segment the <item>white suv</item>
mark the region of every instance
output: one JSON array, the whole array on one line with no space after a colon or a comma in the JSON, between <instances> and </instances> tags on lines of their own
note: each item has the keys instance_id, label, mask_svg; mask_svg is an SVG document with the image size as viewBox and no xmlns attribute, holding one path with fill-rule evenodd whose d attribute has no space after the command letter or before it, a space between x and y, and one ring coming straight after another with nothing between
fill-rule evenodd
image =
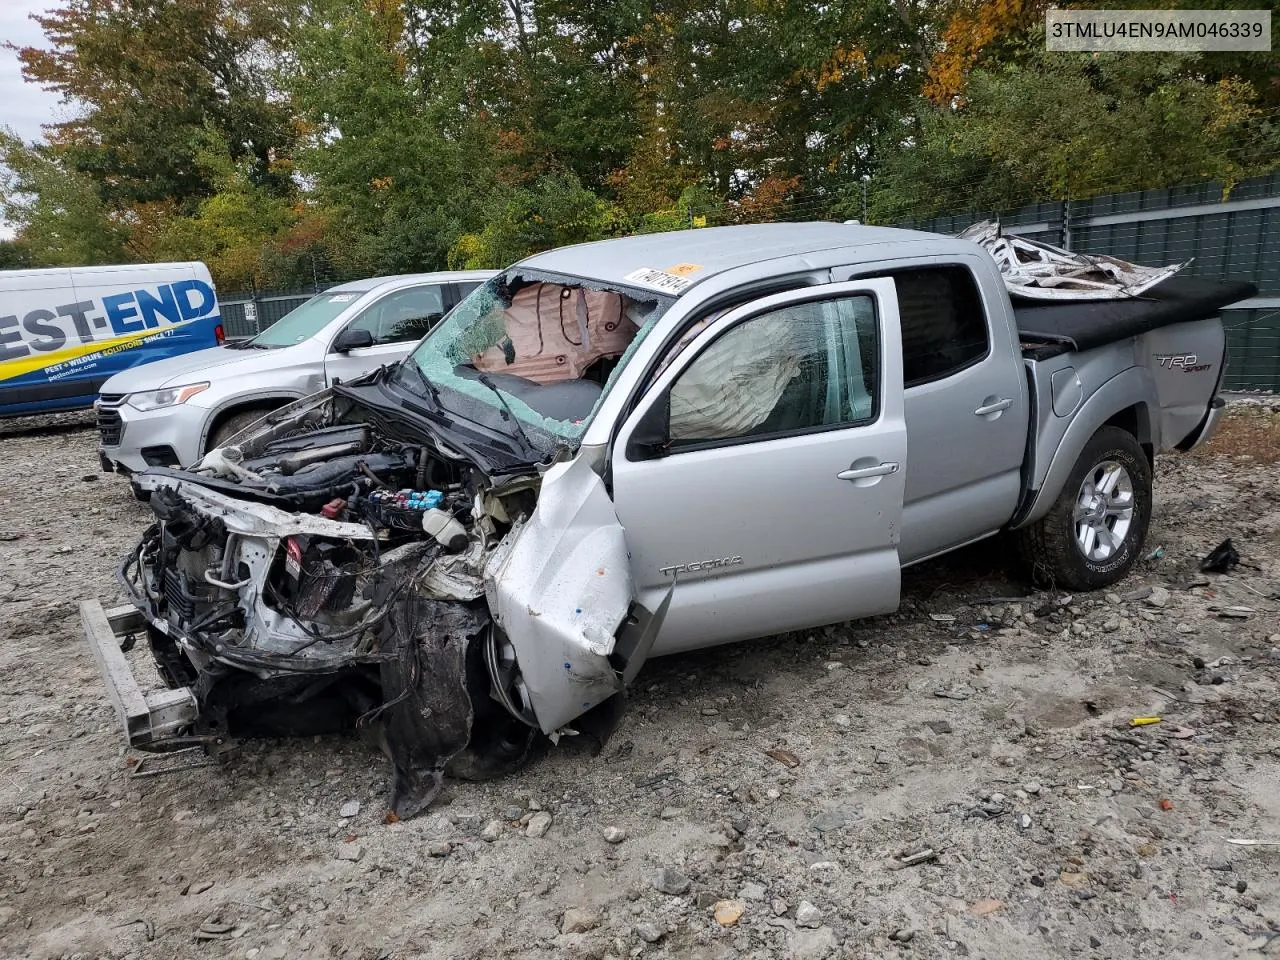
<instances>
[{"instance_id":1,"label":"white suv","mask_svg":"<svg viewBox=\"0 0 1280 960\"><path fill-rule=\"evenodd\" d=\"M253 338L151 363L118 373L104 383L96 406L100 436L100 459L104 470L128 473L152 466L185 466L275 408L402 358L461 299L494 273L490 271L420 273L342 283L310 299Z\"/></svg>"}]
</instances>

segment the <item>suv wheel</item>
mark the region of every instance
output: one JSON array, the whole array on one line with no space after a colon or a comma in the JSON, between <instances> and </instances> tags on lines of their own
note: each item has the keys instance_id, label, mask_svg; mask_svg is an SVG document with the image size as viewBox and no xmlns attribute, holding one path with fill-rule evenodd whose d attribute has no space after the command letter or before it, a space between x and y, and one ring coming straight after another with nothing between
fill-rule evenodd
<instances>
[{"instance_id":1,"label":"suv wheel","mask_svg":"<svg viewBox=\"0 0 1280 960\"><path fill-rule=\"evenodd\" d=\"M263 408L256 408L235 412L221 422L211 434L206 447L206 452L225 446L230 439L254 423L266 416L271 410Z\"/></svg>"}]
</instances>

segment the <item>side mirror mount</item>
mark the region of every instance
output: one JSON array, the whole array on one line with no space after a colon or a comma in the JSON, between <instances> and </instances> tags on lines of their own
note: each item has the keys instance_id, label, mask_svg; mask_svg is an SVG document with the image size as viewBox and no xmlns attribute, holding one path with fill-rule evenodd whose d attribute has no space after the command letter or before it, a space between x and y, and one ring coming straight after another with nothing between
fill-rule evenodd
<instances>
[{"instance_id":1,"label":"side mirror mount","mask_svg":"<svg viewBox=\"0 0 1280 960\"><path fill-rule=\"evenodd\" d=\"M357 329L347 328L340 332L333 342L332 351L339 353L346 353L351 350L374 346L374 337L368 329Z\"/></svg>"},{"instance_id":2,"label":"side mirror mount","mask_svg":"<svg viewBox=\"0 0 1280 960\"><path fill-rule=\"evenodd\" d=\"M627 459L635 462L662 458L668 455L669 442L670 393L665 391L663 396L646 411L628 440L626 451Z\"/></svg>"}]
</instances>

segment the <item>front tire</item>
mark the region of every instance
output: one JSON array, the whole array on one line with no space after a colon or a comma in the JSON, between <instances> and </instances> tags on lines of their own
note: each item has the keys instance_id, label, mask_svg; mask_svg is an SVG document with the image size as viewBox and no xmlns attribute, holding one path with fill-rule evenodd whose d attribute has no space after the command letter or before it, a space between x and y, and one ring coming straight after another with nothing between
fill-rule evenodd
<instances>
[{"instance_id":1,"label":"front tire","mask_svg":"<svg viewBox=\"0 0 1280 960\"><path fill-rule=\"evenodd\" d=\"M270 409L262 408L252 408L234 413L219 423L211 435L206 447L206 452L225 446L230 439L270 413Z\"/></svg>"},{"instance_id":2,"label":"front tire","mask_svg":"<svg viewBox=\"0 0 1280 960\"><path fill-rule=\"evenodd\" d=\"M1052 507L1042 519L1017 532L1019 549L1036 583L1075 590L1095 590L1112 585L1125 577L1139 558L1146 537L1152 509L1152 471L1144 449L1130 433L1113 426L1103 426L1087 443Z\"/></svg>"}]
</instances>

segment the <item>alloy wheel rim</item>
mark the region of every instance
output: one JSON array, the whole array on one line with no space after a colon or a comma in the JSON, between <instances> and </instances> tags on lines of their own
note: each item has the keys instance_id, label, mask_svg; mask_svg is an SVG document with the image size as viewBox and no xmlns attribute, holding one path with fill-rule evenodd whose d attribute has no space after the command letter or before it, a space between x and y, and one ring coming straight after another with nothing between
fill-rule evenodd
<instances>
[{"instance_id":1,"label":"alloy wheel rim","mask_svg":"<svg viewBox=\"0 0 1280 960\"><path fill-rule=\"evenodd\" d=\"M1076 546L1088 561L1103 562L1114 556L1120 549L1131 528L1134 508L1134 487L1132 478L1125 466L1115 460L1106 460L1094 466L1086 475L1081 485L1073 511L1073 522Z\"/></svg>"}]
</instances>

